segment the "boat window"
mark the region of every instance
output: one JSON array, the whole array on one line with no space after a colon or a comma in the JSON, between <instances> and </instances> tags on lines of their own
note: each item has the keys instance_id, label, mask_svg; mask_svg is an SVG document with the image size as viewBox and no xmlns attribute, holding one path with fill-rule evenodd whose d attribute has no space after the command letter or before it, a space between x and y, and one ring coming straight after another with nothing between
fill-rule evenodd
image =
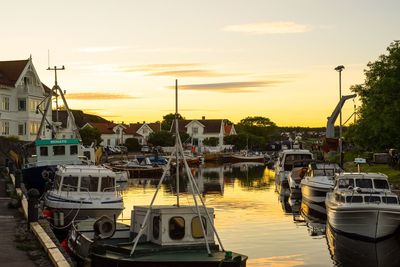
<instances>
[{"instance_id":1,"label":"boat window","mask_svg":"<svg viewBox=\"0 0 400 267\"><path fill-rule=\"evenodd\" d=\"M352 179L339 179L338 186L339 184L339 188L347 188L351 186L352 187L354 187L354 180Z\"/></svg>"},{"instance_id":2,"label":"boat window","mask_svg":"<svg viewBox=\"0 0 400 267\"><path fill-rule=\"evenodd\" d=\"M65 176L63 180L62 191L77 191L78 181L78 177L72 176Z\"/></svg>"},{"instance_id":3,"label":"boat window","mask_svg":"<svg viewBox=\"0 0 400 267\"><path fill-rule=\"evenodd\" d=\"M346 198L346 202L349 203L362 203L363 201L363 200L362 196L347 196Z\"/></svg>"},{"instance_id":4,"label":"boat window","mask_svg":"<svg viewBox=\"0 0 400 267\"><path fill-rule=\"evenodd\" d=\"M70 147L70 155L77 155L78 153L78 146L77 145L73 145L71 146Z\"/></svg>"},{"instance_id":5,"label":"boat window","mask_svg":"<svg viewBox=\"0 0 400 267\"><path fill-rule=\"evenodd\" d=\"M98 177L87 176L85 177L81 177L81 180L80 191L85 191L96 192L98 191L98 187L99 179Z\"/></svg>"},{"instance_id":6,"label":"boat window","mask_svg":"<svg viewBox=\"0 0 400 267\"><path fill-rule=\"evenodd\" d=\"M372 180L370 179L356 179L356 186L362 188L372 188Z\"/></svg>"},{"instance_id":7,"label":"boat window","mask_svg":"<svg viewBox=\"0 0 400 267\"><path fill-rule=\"evenodd\" d=\"M48 156L48 147L40 147L40 156Z\"/></svg>"},{"instance_id":8,"label":"boat window","mask_svg":"<svg viewBox=\"0 0 400 267\"><path fill-rule=\"evenodd\" d=\"M115 187L114 182L115 184L115 179L112 177L106 176L108 177L102 177L101 188L101 192L106 191L108 192L115 191Z\"/></svg>"},{"instance_id":9,"label":"boat window","mask_svg":"<svg viewBox=\"0 0 400 267\"><path fill-rule=\"evenodd\" d=\"M344 196L340 194L335 194L335 200L338 202L345 202Z\"/></svg>"},{"instance_id":10,"label":"boat window","mask_svg":"<svg viewBox=\"0 0 400 267\"><path fill-rule=\"evenodd\" d=\"M53 146L53 155L65 155L65 146Z\"/></svg>"},{"instance_id":11,"label":"boat window","mask_svg":"<svg viewBox=\"0 0 400 267\"><path fill-rule=\"evenodd\" d=\"M177 217L172 217L169 221L169 234L170 238L174 240L178 240L183 238L185 234L185 222L184 218L175 216Z\"/></svg>"},{"instance_id":12,"label":"boat window","mask_svg":"<svg viewBox=\"0 0 400 267\"><path fill-rule=\"evenodd\" d=\"M201 225L201 223L198 216L197 216L193 218L191 224L191 230L193 238L203 238L204 236L203 231ZM205 217L201 216L201 217L206 234L207 232L207 226Z\"/></svg>"},{"instance_id":13,"label":"boat window","mask_svg":"<svg viewBox=\"0 0 400 267\"><path fill-rule=\"evenodd\" d=\"M387 181L385 180L378 179L374 180L374 187L377 189L389 189L389 185Z\"/></svg>"},{"instance_id":14,"label":"boat window","mask_svg":"<svg viewBox=\"0 0 400 267\"><path fill-rule=\"evenodd\" d=\"M381 200L379 196L364 196L364 201L368 203L369 202L374 202L372 203L377 202L381 202Z\"/></svg>"},{"instance_id":15,"label":"boat window","mask_svg":"<svg viewBox=\"0 0 400 267\"><path fill-rule=\"evenodd\" d=\"M389 204L398 204L398 200L397 197L382 197L382 202Z\"/></svg>"},{"instance_id":16,"label":"boat window","mask_svg":"<svg viewBox=\"0 0 400 267\"><path fill-rule=\"evenodd\" d=\"M160 228L160 216L154 216L153 219L153 237L154 239L158 239L159 238Z\"/></svg>"}]
</instances>

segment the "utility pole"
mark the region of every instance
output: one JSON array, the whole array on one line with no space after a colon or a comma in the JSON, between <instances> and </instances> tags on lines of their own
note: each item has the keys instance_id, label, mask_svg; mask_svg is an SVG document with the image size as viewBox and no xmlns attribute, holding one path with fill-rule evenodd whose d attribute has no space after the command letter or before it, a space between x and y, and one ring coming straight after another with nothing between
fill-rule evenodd
<instances>
[{"instance_id":1,"label":"utility pole","mask_svg":"<svg viewBox=\"0 0 400 267\"><path fill-rule=\"evenodd\" d=\"M340 108L340 120L339 139L339 145L340 161L340 165L343 169L343 153L342 134L342 108ZM346 68L342 65L340 65L336 67L335 70L339 72L339 101L340 101L342 97L341 88L341 72Z\"/></svg>"}]
</instances>

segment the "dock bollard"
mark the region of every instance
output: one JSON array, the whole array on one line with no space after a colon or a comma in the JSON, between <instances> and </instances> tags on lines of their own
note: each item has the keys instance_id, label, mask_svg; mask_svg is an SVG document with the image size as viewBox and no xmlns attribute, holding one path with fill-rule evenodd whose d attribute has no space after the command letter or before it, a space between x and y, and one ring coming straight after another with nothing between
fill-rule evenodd
<instances>
[{"instance_id":1,"label":"dock bollard","mask_svg":"<svg viewBox=\"0 0 400 267\"><path fill-rule=\"evenodd\" d=\"M38 220L38 210L39 204L38 206L40 194L38 190L33 188L34 189L30 189L27 193L28 197L28 230L30 227L30 223L33 222L37 222Z\"/></svg>"},{"instance_id":2,"label":"dock bollard","mask_svg":"<svg viewBox=\"0 0 400 267\"><path fill-rule=\"evenodd\" d=\"M15 172L15 188L20 188L21 184L22 176L22 174L21 170L17 169Z\"/></svg>"}]
</instances>

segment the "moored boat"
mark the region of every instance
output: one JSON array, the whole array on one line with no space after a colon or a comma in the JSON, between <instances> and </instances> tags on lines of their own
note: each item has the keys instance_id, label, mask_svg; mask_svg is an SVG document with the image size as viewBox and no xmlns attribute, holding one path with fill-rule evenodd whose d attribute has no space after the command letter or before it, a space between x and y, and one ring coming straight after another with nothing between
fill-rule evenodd
<instances>
[{"instance_id":1,"label":"moored boat","mask_svg":"<svg viewBox=\"0 0 400 267\"><path fill-rule=\"evenodd\" d=\"M65 226L70 224L73 220L77 220L89 218L97 218L103 215L107 215L111 217L118 217L124 208L122 196L117 189L115 173L108 169L101 166L87 165L66 165L58 167L55 175L53 188L47 191L44 196L44 206L54 214L53 219L56 218L53 223L56 226ZM59 220L57 218L64 218Z\"/></svg>"},{"instance_id":2,"label":"moored boat","mask_svg":"<svg viewBox=\"0 0 400 267\"><path fill-rule=\"evenodd\" d=\"M398 196L391 191L387 180L387 176L379 173L342 173L336 179L335 186L333 192L329 193L326 198L326 204L328 223L335 230L348 235L371 240L377 240L382 239L394 234L399 229L400 223L400 208Z\"/></svg>"}]
</instances>

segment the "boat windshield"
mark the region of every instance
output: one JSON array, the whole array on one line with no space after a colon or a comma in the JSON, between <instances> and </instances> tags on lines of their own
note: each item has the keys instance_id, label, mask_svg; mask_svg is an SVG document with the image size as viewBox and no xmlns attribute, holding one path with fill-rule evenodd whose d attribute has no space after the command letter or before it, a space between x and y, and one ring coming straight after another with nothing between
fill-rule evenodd
<instances>
[{"instance_id":1,"label":"boat windshield","mask_svg":"<svg viewBox=\"0 0 400 267\"><path fill-rule=\"evenodd\" d=\"M110 192L115 191L115 187L114 182L115 184L115 179L112 177L106 176L108 177L102 177L101 188L101 192L108 191L106 192Z\"/></svg>"},{"instance_id":2,"label":"boat windshield","mask_svg":"<svg viewBox=\"0 0 400 267\"><path fill-rule=\"evenodd\" d=\"M370 179L356 179L356 186L362 188L372 188L372 180Z\"/></svg>"},{"instance_id":3,"label":"boat windshield","mask_svg":"<svg viewBox=\"0 0 400 267\"><path fill-rule=\"evenodd\" d=\"M387 181L386 180L376 179L374 181L374 187L377 189L389 189L389 185Z\"/></svg>"},{"instance_id":4,"label":"boat windshield","mask_svg":"<svg viewBox=\"0 0 400 267\"><path fill-rule=\"evenodd\" d=\"M97 192L98 190L99 179L98 177L86 176L82 176L81 178L80 191L82 191Z\"/></svg>"},{"instance_id":5,"label":"boat windshield","mask_svg":"<svg viewBox=\"0 0 400 267\"><path fill-rule=\"evenodd\" d=\"M78 177L74 176L65 176L63 180L62 191L77 191L78 181Z\"/></svg>"},{"instance_id":6,"label":"boat windshield","mask_svg":"<svg viewBox=\"0 0 400 267\"><path fill-rule=\"evenodd\" d=\"M293 164L296 162L294 161L308 160L312 159L312 155L310 154L287 154L285 158L284 169L286 171L291 171L293 168Z\"/></svg>"},{"instance_id":7,"label":"boat windshield","mask_svg":"<svg viewBox=\"0 0 400 267\"><path fill-rule=\"evenodd\" d=\"M352 179L339 179L338 183L338 187L341 188L348 188L351 187L349 186L354 187L354 180Z\"/></svg>"}]
</instances>

